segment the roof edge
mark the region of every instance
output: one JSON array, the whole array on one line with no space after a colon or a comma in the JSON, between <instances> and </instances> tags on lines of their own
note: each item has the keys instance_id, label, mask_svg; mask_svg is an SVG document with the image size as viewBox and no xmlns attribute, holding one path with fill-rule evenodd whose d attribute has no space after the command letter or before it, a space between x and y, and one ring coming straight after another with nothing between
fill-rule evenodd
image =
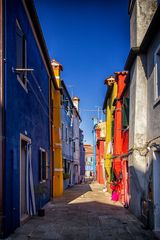
<instances>
[{"instance_id":1,"label":"roof edge","mask_svg":"<svg viewBox=\"0 0 160 240\"><path fill-rule=\"evenodd\" d=\"M131 48L126 61L124 68L124 70L129 71L136 57L140 52L140 48L138 47L133 47L135 48Z\"/></svg>"}]
</instances>

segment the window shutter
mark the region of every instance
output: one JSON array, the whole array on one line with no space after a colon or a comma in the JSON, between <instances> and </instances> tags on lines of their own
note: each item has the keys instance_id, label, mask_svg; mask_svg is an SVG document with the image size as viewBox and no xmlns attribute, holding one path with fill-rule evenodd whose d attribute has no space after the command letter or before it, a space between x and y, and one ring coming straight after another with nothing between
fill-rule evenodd
<instances>
[{"instance_id":1,"label":"window shutter","mask_svg":"<svg viewBox=\"0 0 160 240\"><path fill-rule=\"evenodd\" d=\"M42 177L42 152L40 149L39 154L39 180L42 181L43 180Z\"/></svg>"},{"instance_id":2,"label":"window shutter","mask_svg":"<svg viewBox=\"0 0 160 240\"><path fill-rule=\"evenodd\" d=\"M122 112L122 128L124 129L128 127L129 123L129 98L124 97L123 99Z\"/></svg>"},{"instance_id":3,"label":"window shutter","mask_svg":"<svg viewBox=\"0 0 160 240\"><path fill-rule=\"evenodd\" d=\"M42 152L42 180L46 180L46 152Z\"/></svg>"},{"instance_id":4,"label":"window shutter","mask_svg":"<svg viewBox=\"0 0 160 240\"><path fill-rule=\"evenodd\" d=\"M68 128L66 126L66 131L65 138L67 139L65 139L67 144L68 140Z\"/></svg>"},{"instance_id":5,"label":"window shutter","mask_svg":"<svg viewBox=\"0 0 160 240\"><path fill-rule=\"evenodd\" d=\"M73 152L75 152L75 142L73 142Z\"/></svg>"},{"instance_id":6,"label":"window shutter","mask_svg":"<svg viewBox=\"0 0 160 240\"><path fill-rule=\"evenodd\" d=\"M40 177L39 178L41 182L48 179L49 173L49 169L48 156L47 152L41 149L40 150L40 165L39 163L40 169L39 171L40 175L39 173Z\"/></svg>"},{"instance_id":7,"label":"window shutter","mask_svg":"<svg viewBox=\"0 0 160 240\"><path fill-rule=\"evenodd\" d=\"M17 68L23 68L23 33L19 30L21 29L17 29L16 36L16 47L17 63Z\"/></svg>"},{"instance_id":8,"label":"window shutter","mask_svg":"<svg viewBox=\"0 0 160 240\"><path fill-rule=\"evenodd\" d=\"M23 32L17 20L16 22L16 68L20 68L21 69L26 68L27 58L27 45L24 33ZM19 72L18 74L23 84L26 85L26 81L27 73L22 71L23 72Z\"/></svg>"},{"instance_id":9,"label":"window shutter","mask_svg":"<svg viewBox=\"0 0 160 240\"><path fill-rule=\"evenodd\" d=\"M45 151L46 155L46 181L48 179L49 175L49 168L48 157L48 153L46 152Z\"/></svg>"}]
</instances>

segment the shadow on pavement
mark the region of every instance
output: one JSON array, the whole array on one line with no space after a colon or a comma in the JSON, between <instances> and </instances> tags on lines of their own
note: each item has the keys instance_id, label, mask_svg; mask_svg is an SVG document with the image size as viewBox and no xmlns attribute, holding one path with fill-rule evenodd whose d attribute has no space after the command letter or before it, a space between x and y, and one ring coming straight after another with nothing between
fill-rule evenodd
<instances>
[{"instance_id":1,"label":"shadow on pavement","mask_svg":"<svg viewBox=\"0 0 160 240\"><path fill-rule=\"evenodd\" d=\"M140 240L152 240L156 239L151 231L142 228L142 223L118 202L112 202L110 194L102 192L103 186L96 183L86 182L86 183L75 186L66 190L63 197L55 199L46 206L46 215L41 218L36 216L31 218L29 222L17 229L16 232L10 239L42 239L72 240L131 240L135 239Z\"/></svg>"}]
</instances>

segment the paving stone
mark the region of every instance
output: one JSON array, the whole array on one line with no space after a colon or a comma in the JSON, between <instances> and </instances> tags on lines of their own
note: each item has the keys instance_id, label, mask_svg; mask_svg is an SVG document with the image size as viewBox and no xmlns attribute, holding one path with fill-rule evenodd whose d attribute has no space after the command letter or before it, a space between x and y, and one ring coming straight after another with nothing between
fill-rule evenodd
<instances>
[{"instance_id":1,"label":"paving stone","mask_svg":"<svg viewBox=\"0 0 160 240\"><path fill-rule=\"evenodd\" d=\"M103 186L95 182L87 183L75 186L66 190L63 197L56 198L45 206L46 212L45 216L42 218L35 216L28 221L27 223L16 230L15 234L11 235L8 239L9 240L15 239L20 240L58 240L129 240L152 240L156 239L151 231L142 229L142 223L118 202L112 202L110 194L103 191Z\"/></svg>"}]
</instances>

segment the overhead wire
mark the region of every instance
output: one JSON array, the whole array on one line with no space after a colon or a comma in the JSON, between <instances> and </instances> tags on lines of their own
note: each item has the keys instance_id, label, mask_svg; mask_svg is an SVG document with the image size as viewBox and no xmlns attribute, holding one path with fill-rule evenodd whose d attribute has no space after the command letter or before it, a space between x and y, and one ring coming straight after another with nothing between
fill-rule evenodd
<instances>
[{"instance_id":1,"label":"overhead wire","mask_svg":"<svg viewBox=\"0 0 160 240\"><path fill-rule=\"evenodd\" d=\"M42 89L37 80L33 72L31 72L31 76L32 76L40 92L43 98L43 99L47 106L48 108L48 102L45 97L43 93Z\"/></svg>"}]
</instances>

